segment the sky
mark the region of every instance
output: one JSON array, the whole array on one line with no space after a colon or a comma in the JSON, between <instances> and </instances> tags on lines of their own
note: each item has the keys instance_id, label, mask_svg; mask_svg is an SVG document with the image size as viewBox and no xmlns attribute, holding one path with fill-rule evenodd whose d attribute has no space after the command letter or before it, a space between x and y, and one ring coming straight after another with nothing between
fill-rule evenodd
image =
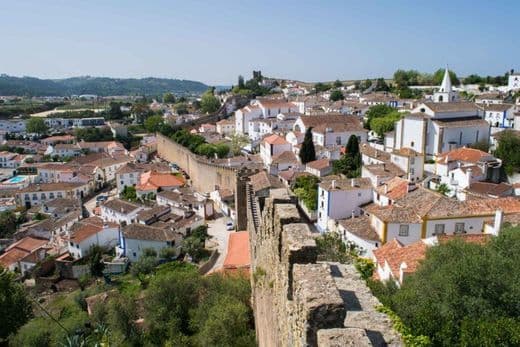
<instances>
[{"instance_id":1,"label":"sky","mask_svg":"<svg viewBox=\"0 0 520 347\"><path fill-rule=\"evenodd\" d=\"M249 79L253 70L261 70L264 76L301 80L306 82L386 77L391 77L396 69L415 69L429 73L447 65L461 76L476 73L483 75L498 75L515 68L520 71L520 28L519 24L520 1L439 0L435 1L412 0L364 1L334 0L255 0L183 0L149 0L145 1L123 0L0 0L0 73L16 76L33 76L43 78L59 78L76 76L139 77L159 77L197 80L212 85L233 85L240 74Z\"/></svg>"}]
</instances>

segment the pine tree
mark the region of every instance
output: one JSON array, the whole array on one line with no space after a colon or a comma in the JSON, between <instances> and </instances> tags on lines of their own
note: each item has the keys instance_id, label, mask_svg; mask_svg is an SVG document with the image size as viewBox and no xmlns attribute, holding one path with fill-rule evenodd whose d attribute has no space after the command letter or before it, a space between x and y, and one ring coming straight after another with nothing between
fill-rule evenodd
<instances>
[{"instance_id":1,"label":"pine tree","mask_svg":"<svg viewBox=\"0 0 520 347\"><path fill-rule=\"evenodd\" d=\"M308 128L305 134L304 140L301 147L299 154L302 163L305 164L312 161L316 160L316 156L315 149L312 136L312 128Z\"/></svg>"}]
</instances>

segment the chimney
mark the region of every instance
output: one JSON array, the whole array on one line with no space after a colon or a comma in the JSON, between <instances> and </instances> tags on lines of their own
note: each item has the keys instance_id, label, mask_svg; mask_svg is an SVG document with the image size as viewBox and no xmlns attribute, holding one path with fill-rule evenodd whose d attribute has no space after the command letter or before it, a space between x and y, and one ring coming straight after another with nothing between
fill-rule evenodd
<instances>
[{"instance_id":1,"label":"chimney","mask_svg":"<svg viewBox=\"0 0 520 347\"><path fill-rule=\"evenodd\" d=\"M334 189L336 188L336 180L332 180L331 184L331 188Z\"/></svg>"},{"instance_id":2,"label":"chimney","mask_svg":"<svg viewBox=\"0 0 520 347\"><path fill-rule=\"evenodd\" d=\"M352 215L352 219L354 219L356 217L355 210L352 210L351 217Z\"/></svg>"},{"instance_id":3,"label":"chimney","mask_svg":"<svg viewBox=\"0 0 520 347\"><path fill-rule=\"evenodd\" d=\"M120 211L123 215L124 213L124 208L122 207L121 206Z\"/></svg>"},{"instance_id":4,"label":"chimney","mask_svg":"<svg viewBox=\"0 0 520 347\"><path fill-rule=\"evenodd\" d=\"M495 213L494 225L493 229L493 233L496 237L498 235L502 226L503 220L503 211L499 209L497 209Z\"/></svg>"},{"instance_id":5,"label":"chimney","mask_svg":"<svg viewBox=\"0 0 520 347\"><path fill-rule=\"evenodd\" d=\"M472 170L471 168L467 168L466 172L466 176L468 187L471 185L472 174Z\"/></svg>"},{"instance_id":6,"label":"chimney","mask_svg":"<svg viewBox=\"0 0 520 347\"><path fill-rule=\"evenodd\" d=\"M351 182L351 186L354 187L355 187L355 181L352 177Z\"/></svg>"},{"instance_id":7,"label":"chimney","mask_svg":"<svg viewBox=\"0 0 520 347\"><path fill-rule=\"evenodd\" d=\"M384 186L384 193L385 195L388 194L388 184L385 183Z\"/></svg>"}]
</instances>

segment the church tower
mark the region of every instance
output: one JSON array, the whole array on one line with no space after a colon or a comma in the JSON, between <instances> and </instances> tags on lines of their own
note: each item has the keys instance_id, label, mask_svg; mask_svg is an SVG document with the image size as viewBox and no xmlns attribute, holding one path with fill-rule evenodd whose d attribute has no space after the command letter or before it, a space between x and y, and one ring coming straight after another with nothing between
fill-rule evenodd
<instances>
[{"instance_id":1,"label":"church tower","mask_svg":"<svg viewBox=\"0 0 520 347\"><path fill-rule=\"evenodd\" d=\"M446 67L445 73L440 87L438 91L434 93L433 98L433 102L443 102L445 103L458 101L458 93L453 91L450 77L448 68Z\"/></svg>"}]
</instances>

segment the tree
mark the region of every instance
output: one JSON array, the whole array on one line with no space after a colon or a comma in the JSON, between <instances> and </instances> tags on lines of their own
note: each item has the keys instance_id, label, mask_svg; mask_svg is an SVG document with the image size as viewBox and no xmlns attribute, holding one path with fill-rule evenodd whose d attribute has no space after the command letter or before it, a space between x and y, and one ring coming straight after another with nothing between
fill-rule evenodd
<instances>
[{"instance_id":1,"label":"tree","mask_svg":"<svg viewBox=\"0 0 520 347\"><path fill-rule=\"evenodd\" d=\"M433 77L433 81L432 81L434 85L440 85L442 82L445 73L445 69L439 69L434 73ZM449 70L449 73L452 85L458 85L461 83L460 82L455 72Z\"/></svg>"},{"instance_id":2,"label":"tree","mask_svg":"<svg viewBox=\"0 0 520 347\"><path fill-rule=\"evenodd\" d=\"M386 132L393 131L396 123L401 118L402 114L397 111L391 113L379 118L373 118L370 123L370 128L380 136L383 136Z\"/></svg>"},{"instance_id":3,"label":"tree","mask_svg":"<svg viewBox=\"0 0 520 347\"><path fill-rule=\"evenodd\" d=\"M0 312L3 314L0 314L0 342L6 339L9 335L14 333L32 317L32 306L21 284L17 283L15 279L15 275L7 270L0 267Z\"/></svg>"},{"instance_id":4,"label":"tree","mask_svg":"<svg viewBox=\"0 0 520 347\"><path fill-rule=\"evenodd\" d=\"M93 276L97 277L101 277L103 275L103 271L105 267L105 265L103 261L103 251L104 251L100 246L96 245L92 245L89 250L88 253L90 271L92 275Z\"/></svg>"},{"instance_id":5,"label":"tree","mask_svg":"<svg viewBox=\"0 0 520 347\"><path fill-rule=\"evenodd\" d=\"M125 186L123 190L120 195L121 198L128 201L132 202L136 202L137 200L137 195L135 187L131 186Z\"/></svg>"},{"instance_id":6,"label":"tree","mask_svg":"<svg viewBox=\"0 0 520 347\"><path fill-rule=\"evenodd\" d=\"M343 93L339 90L333 90L330 95L330 97L329 99L334 102L336 101L343 100L344 100L344 97Z\"/></svg>"},{"instance_id":7,"label":"tree","mask_svg":"<svg viewBox=\"0 0 520 347\"><path fill-rule=\"evenodd\" d=\"M520 169L520 139L513 131L503 130L498 137L498 143L497 148L495 152L495 156L502 160L504 169L509 176L516 172Z\"/></svg>"},{"instance_id":8,"label":"tree","mask_svg":"<svg viewBox=\"0 0 520 347\"><path fill-rule=\"evenodd\" d=\"M27 121L26 126L26 131L29 133L33 133L39 135L39 136L44 135L47 133L48 129L47 125L45 123L43 118L36 117L32 117Z\"/></svg>"},{"instance_id":9,"label":"tree","mask_svg":"<svg viewBox=\"0 0 520 347\"><path fill-rule=\"evenodd\" d=\"M500 234L485 244L468 243L458 239L429 248L423 261L414 274L407 277L398 291L391 297L392 309L414 333L430 337L434 346L509 346L518 345L520 338L519 320L520 314L520 267L520 228L506 228L501 230Z\"/></svg>"},{"instance_id":10,"label":"tree","mask_svg":"<svg viewBox=\"0 0 520 347\"><path fill-rule=\"evenodd\" d=\"M302 163L305 164L312 161L316 160L316 156L315 149L313 141L312 127L309 127L306 131L302 145L299 154Z\"/></svg>"},{"instance_id":11,"label":"tree","mask_svg":"<svg viewBox=\"0 0 520 347\"><path fill-rule=\"evenodd\" d=\"M376 84L375 91L390 91L390 87L387 84L384 78L379 78L376 80Z\"/></svg>"},{"instance_id":12,"label":"tree","mask_svg":"<svg viewBox=\"0 0 520 347\"><path fill-rule=\"evenodd\" d=\"M345 151L348 155L352 157L356 157L360 155L359 144L359 140L357 136L353 135L351 135L345 147Z\"/></svg>"},{"instance_id":13,"label":"tree","mask_svg":"<svg viewBox=\"0 0 520 347\"><path fill-rule=\"evenodd\" d=\"M238 83L237 85L239 89L244 89L245 86L244 81L244 77L240 75L238 77Z\"/></svg>"},{"instance_id":14,"label":"tree","mask_svg":"<svg viewBox=\"0 0 520 347\"><path fill-rule=\"evenodd\" d=\"M335 88L339 88L343 86L342 82L340 80L336 80L333 84L334 89Z\"/></svg>"},{"instance_id":15,"label":"tree","mask_svg":"<svg viewBox=\"0 0 520 347\"><path fill-rule=\"evenodd\" d=\"M220 105L220 104L219 100L215 97L212 89L210 89L203 94L201 98L201 110L205 113L214 113L219 109Z\"/></svg>"},{"instance_id":16,"label":"tree","mask_svg":"<svg viewBox=\"0 0 520 347\"><path fill-rule=\"evenodd\" d=\"M226 158L230 151L230 147L228 145L224 144L218 144L216 145L215 146L215 150L218 157L219 158Z\"/></svg>"},{"instance_id":17,"label":"tree","mask_svg":"<svg viewBox=\"0 0 520 347\"><path fill-rule=\"evenodd\" d=\"M162 116L160 115L154 115L149 117L144 121L144 125L148 132L153 133L157 132L161 129L164 124L164 120Z\"/></svg>"},{"instance_id":18,"label":"tree","mask_svg":"<svg viewBox=\"0 0 520 347\"><path fill-rule=\"evenodd\" d=\"M9 211L4 211L0 212L0 238L9 238L16 230L17 223L17 219L15 213L11 211L7 210Z\"/></svg>"},{"instance_id":19,"label":"tree","mask_svg":"<svg viewBox=\"0 0 520 347\"><path fill-rule=\"evenodd\" d=\"M440 193L444 195L448 195L449 194L451 190L450 189L446 183L443 183L439 184L436 190Z\"/></svg>"},{"instance_id":20,"label":"tree","mask_svg":"<svg viewBox=\"0 0 520 347\"><path fill-rule=\"evenodd\" d=\"M356 135L351 135L349 139L345 148L345 154L338 160L333 163L333 172L336 174L342 174L350 178L355 178L361 176L361 157L359 149L359 141Z\"/></svg>"},{"instance_id":21,"label":"tree","mask_svg":"<svg viewBox=\"0 0 520 347\"><path fill-rule=\"evenodd\" d=\"M162 248L159 253L159 257L168 261L174 260L177 256L177 250L173 247L164 247L166 248Z\"/></svg>"},{"instance_id":22,"label":"tree","mask_svg":"<svg viewBox=\"0 0 520 347\"><path fill-rule=\"evenodd\" d=\"M310 175L304 175L306 176L301 176L296 179L292 189L295 194L304 204L309 210L314 211L317 209L318 199L318 186L319 180L316 176Z\"/></svg>"},{"instance_id":23,"label":"tree","mask_svg":"<svg viewBox=\"0 0 520 347\"><path fill-rule=\"evenodd\" d=\"M111 120L116 119L120 119L124 118L124 114L121 110L121 103L117 102L110 102L108 111L104 112L106 113L105 115L106 119Z\"/></svg>"},{"instance_id":24,"label":"tree","mask_svg":"<svg viewBox=\"0 0 520 347\"><path fill-rule=\"evenodd\" d=\"M370 107L367 111L365 115L367 118L367 124L369 128L370 130L371 128L373 119L384 117L390 114L395 111L397 111L396 109L390 106L383 104L379 104L381 105L375 105Z\"/></svg>"},{"instance_id":25,"label":"tree","mask_svg":"<svg viewBox=\"0 0 520 347\"><path fill-rule=\"evenodd\" d=\"M323 261L327 261L345 263L351 263L353 254L349 253L346 245L341 239L338 233L332 232L328 232L323 234L315 238L316 243L318 256L318 260Z\"/></svg>"},{"instance_id":26,"label":"tree","mask_svg":"<svg viewBox=\"0 0 520 347\"><path fill-rule=\"evenodd\" d=\"M175 104L174 108L176 113L179 115L188 114L188 107L186 103L184 102L180 102L176 104Z\"/></svg>"},{"instance_id":27,"label":"tree","mask_svg":"<svg viewBox=\"0 0 520 347\"><path fill-rule=\"evenodd\" d=\"M176 102L176 99L173 93L168 92L163 95L163 102L166 103L172 104Z\"/></svg>"},{"instance_id":28,"label":"tree","mask_svg":"<svg viewBox=\"0 0 520 347\"><path fill-rule=\"evenodd\" d=\"M231 144L230 149L233 155L240 155L243 147L249 144L249 138L245 135L236 133L231 136Z\"/></svg>"},{"instance_id":29,"label":"tree","mask_svg":"<svg viewBox=\"0 0 520 347\"><path fill-rule=\"evenodd\" d=\"M217 296L209 307L203 306L199 306L199 310L205 310L195 316L200 320L192 321L192 325L199 331L194 337L198 345L203 346L255 346L255 338L253 333L249 326L250 324L251 310L243 303L230 295L222 294Z\"/></svg>"},{"instance_id":30,"label":"tree","mask_svg":"<svg viewBox=\"0 0 520 347\"><path fill-rule=\"evenodd\" d=\"M319 82L314 85L315 92L324 92L329 90L333 87L330 85Z\"/></svg>"}]
</instances>

